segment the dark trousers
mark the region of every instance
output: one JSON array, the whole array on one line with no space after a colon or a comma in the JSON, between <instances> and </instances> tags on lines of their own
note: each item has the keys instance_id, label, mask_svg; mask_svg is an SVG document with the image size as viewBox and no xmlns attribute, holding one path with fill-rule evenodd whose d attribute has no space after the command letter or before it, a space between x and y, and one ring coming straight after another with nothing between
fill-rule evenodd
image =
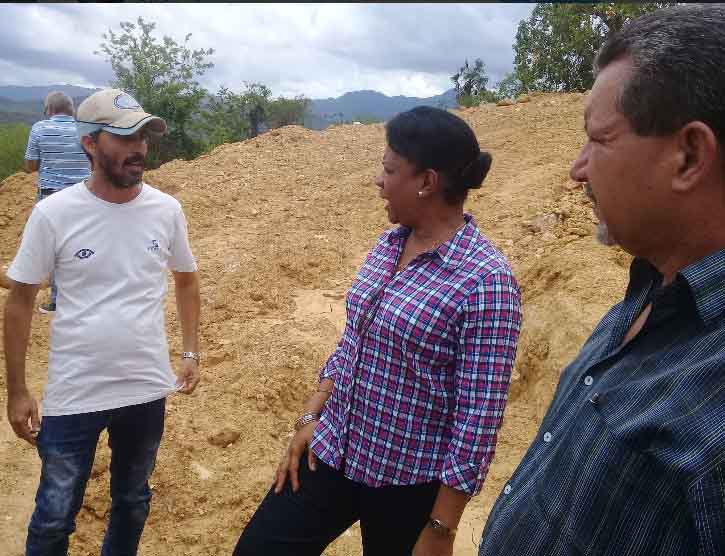
<instances>
[{"instance_id":1,"label":"dark trousers","mask_svg":"<svg viewBox=\"0 0 725 556\"><path fill-rule=\"evenodd\" d=\"M68 553L69 536L75 529L75 518L81 507L87 482L92 469L98 438L104 428L108 429L111 452L111 505L110 520L101 552L102 556L130 556L135 555L150 507L151 492L148 485L163 432L165 398L153 402L104 411L64 416L43 416L37 442L38 452L42 462L41 477L36 499L36 506L29 525L25 556L64 556Z\"/></svg>"},{"instance_id":2,"label":"dark trousers","mask_svg":"<svg viewBox=\"0 0 725 556\"><path fill-rule=\"evenodd\" d=\"M300 487L297 493L292 492L289 479L281 493L277 494L271 489L242 533L234 552L234 556L320 556L325 547L356 522L360 520L364 556L409 556L421 531L427 522L440 486L439 482L408 486L369 487L349 480L342 473L318 461L317 471L309 471L306 453L300 460Z\"/></svg>"}]
</instances>

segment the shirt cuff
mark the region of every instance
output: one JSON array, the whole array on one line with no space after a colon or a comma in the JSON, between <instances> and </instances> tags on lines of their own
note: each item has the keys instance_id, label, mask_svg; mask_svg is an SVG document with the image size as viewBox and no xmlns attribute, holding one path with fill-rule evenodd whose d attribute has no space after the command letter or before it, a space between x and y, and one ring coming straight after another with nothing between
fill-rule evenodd
<instances>
[{"instance_id":1,"label":"shirt cuff","mask_svg":"<svg viewBox=\"0 0 725 556\"><path fill-rule=\"evenodd\" d=\"M485 480L488 470L488 465L477 465L469 463L463 463L455 461L452 457L447 457L444 461L444 463L440 478L441 483L449 487L465 493L471 496L477 495L481 490Z\"/></svg>"}]
</instances>

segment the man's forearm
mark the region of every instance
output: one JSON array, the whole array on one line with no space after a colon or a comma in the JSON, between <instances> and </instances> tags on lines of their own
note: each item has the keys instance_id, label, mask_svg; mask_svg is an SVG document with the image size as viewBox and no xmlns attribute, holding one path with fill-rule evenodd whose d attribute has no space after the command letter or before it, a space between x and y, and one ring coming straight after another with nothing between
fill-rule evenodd
<instances>
[{"instance_id":1,"label":"man's forearm","mask_svg":"<svg viewBox=\"0 0 725 556\"><path fill-rule=\"evenodd\" d=\"M28 306L27 300L22 300L16 290L12 290L5 306L4 325L4 348L7 372L7 383L8 397L27 392L25 373L25 364L27 348L29 339L32 316L33 302Z\"/></svg>"},{"instance_id":2,"label":"man's forearm","mask_svg":"<svg viewBox=\"0 0 725 556\"><path fill-rule=\"evenodd\" d=\"M177 282L176 287L176 296L178 317L181 324L183 351L199 352L199 347L198 332L199 328L200 312L200 300L199 283L198 278L194 277L194 279L186 280L181 284Z\"/></svg>"}]
</instances>

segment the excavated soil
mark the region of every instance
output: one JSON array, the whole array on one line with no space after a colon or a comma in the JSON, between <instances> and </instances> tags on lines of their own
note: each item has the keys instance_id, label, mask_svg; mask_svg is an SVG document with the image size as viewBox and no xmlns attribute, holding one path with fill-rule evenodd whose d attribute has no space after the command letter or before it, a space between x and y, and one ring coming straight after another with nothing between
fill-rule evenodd
<instances>
[{"instance_id":1,"label":"excavated soil","mask_svg":"<svg viewBox=\"0 0 725 556\"><path fill-rule=\"evenodd\" d=\"M175 161L145 175L147 182L179 198L185 209L202 282L201 348L204 354L202 384L192 397L173 396L169 399L166 432L152 481L154 500L140 551L147 556L230 554L239 534L270 485L276 464L288 441L292 423L316 381L317 373L336 343L344 322L344 295L365 254L388 224L373 178L379 170L384 147L383 125L354 125L317 132L297 127L282 128L243 143L226 145L192 162ZM509 402L495 459L481 495L472 500L464 514L455 546L456 556L474 556L488 510L534 436L563 367L574 355L603 313L624 293L629 257L619 250L599 246L594 239L595 220L581 190L567 178L570 163L584 139L582 129L583 95L536 95L529 103L498 107L489 105L459 112L474 129L483 148L493 153L494 164L483 189L473 193L467 205L482 230L506 253L523 290L525 317ZM0 534L7 556L21 556L39 473L39 461L33 448L14 438L3 411L0 433ZM109 506L109 451L103 436L69 553L75 556L98 555ZM34 176L17 174L0 183L0 265L12 259L34 199ZM34 317L28 360L28 383L39 396L46 377L49 316ZM359 526L354 526L324 552L328 556L359 556ZM167 323L173 360L180 355L179 327L170 301ZM6 405L5 374L0 379L0 404Z\"/></svg>"}]
</instances>

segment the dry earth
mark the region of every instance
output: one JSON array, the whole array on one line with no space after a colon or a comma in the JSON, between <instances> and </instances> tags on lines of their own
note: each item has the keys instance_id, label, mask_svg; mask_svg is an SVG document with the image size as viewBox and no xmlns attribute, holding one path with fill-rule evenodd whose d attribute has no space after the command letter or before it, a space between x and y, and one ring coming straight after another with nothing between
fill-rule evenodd
<instances>
[{"instance_id":1,"label":"dry earth","mask_svg":"<svg viewBox=\"0 0 725 556\"><path fill-rule=\"evenodd\" d=\"M365 254L388 224L373 181L385 148L383 125L334 127L320 133L290 126L245 142L224 146L192 162L174 161L146 175L147 181L181 200L189 221L191 242L200 265L203 309L202 326L203 382L194 396L169 399L166 433L152 482L155 495L141 550L144 555L229 555L237 537L271 483L272 473L290 435L290 426L315 382L317 373L335 344L344 322L343 296ZM583 95L538 95L523 105L478 107L461 112L495 160L487 182L466 204L484 232L506 253L523 290L525 314L512 391L494 462L481 495L473 499L463 517L455 547L456 556L473 556L489 509L534 436L563 366L572 358L599 318L623 294L629 259L623 252L598 246L593 235L595 224L588 201L568 178L568 168L584 138L582 130ZM0 535L7 556L20 556L40 470L35 450L13 437L3 412L0 428ZM109 453L103 437L70 551L73 556L98 554L108 509ZM33 202L34 176L17 174L0 183L0 263L11 261ZM48 316L34 318L28 365L29 385L39 396L45 379L48 343ZM359 529L356 525L326 550L328 556L359 556ZM172 302L168 314L171 354L180 355L180 336ZM6 405L4 375L0 380L0 404Z\"/></svg>"}]
</instances>

